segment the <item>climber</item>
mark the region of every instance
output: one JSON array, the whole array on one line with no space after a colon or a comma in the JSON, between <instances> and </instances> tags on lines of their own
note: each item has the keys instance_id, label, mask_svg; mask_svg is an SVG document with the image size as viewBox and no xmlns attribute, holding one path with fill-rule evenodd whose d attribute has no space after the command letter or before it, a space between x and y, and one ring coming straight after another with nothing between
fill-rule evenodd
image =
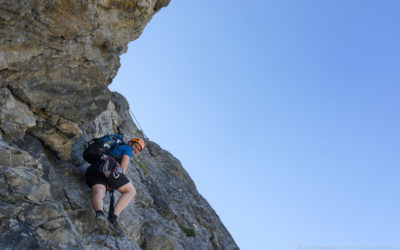
<instances>
[{"instance_id":1,"label":"climber","mask_svg":"<svg viewBox=\"0 0 400 250\"><path fill-rule=\"evenodd\" d=\"M136 194L136 190L125 174L127 169L129 160L132 154L136 154L141 152L145 146L144 141L139 138L134 138L129 141L128 144L122 144L112 149L107 153L111 156L120 164L122 171L116 174L111 174L108 178L99 171L99 165L102 161L97 161L90 166L86 171L85 175L88 186L90 187L92 191L91 204L96 213L96 223L100 226L107 227L110 222L115 227L117 223L117 217L133 198ZM118 190L121 194L114 208L114 216L111 218L107 218L103 210L103 203L106 193L107 187L109 187Z\"/></svg>"}]
</instances>

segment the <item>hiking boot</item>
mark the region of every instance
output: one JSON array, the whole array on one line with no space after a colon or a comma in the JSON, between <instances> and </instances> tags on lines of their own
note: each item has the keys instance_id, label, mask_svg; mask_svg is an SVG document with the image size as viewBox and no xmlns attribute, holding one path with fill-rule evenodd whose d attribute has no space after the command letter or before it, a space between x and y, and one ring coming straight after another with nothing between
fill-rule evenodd
<instances>
[{"instance_id":1,"label":"hiking boot","mask_svg":"<svg viewBox=\"0 0 400 250\"><path fill-rule=\"evenodd\" d=\"M117 224L116 216L115 216L112 218L108 217L108 221L109 225L112 230L113 233L116 233L117 236L122 236L124 234L122 230L118 227L118 222Z\"/></svg>"},{"instance_id":2,"label":"hiking boot","mask_svg":"<svg viewBox=\"0 0 400 250\"><path fill-rule=\"evenodd\" d=\"M119 227L112 224L111 226L110 224L110 227L112 234L116 234L118 236L123 236L124 234L124 233Z\"/></svg>"},{"instance_id":3,"label":"hiking boot","mask_svg":"<svg viewBox=\"0 0 400 250\"><path fill-rule=\"evenodd\" d=\"M96 224L101 227L106 227L104 228L108 227L108 221L106 216L103 211L97 211L96 214Z\"/></svg>"}]
</instances>

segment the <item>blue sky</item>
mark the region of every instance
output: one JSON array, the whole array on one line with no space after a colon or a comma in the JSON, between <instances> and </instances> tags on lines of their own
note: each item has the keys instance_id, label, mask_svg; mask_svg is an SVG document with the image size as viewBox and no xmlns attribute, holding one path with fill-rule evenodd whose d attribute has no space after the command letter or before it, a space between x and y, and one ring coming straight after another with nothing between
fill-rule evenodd
<instances>
[{"instance_id":1,"label":"blue sky","mask_svg":"<svg viewBox=\"0 0 400 250\"><path fill-rule=\"evenodd\" d=\"M179 158L195 182L199 191L211 204L241 249L294 249L301 247L381 247L388 246L400 248L399 184L400 148L400 30L400 1L319 1L315 0L295 1L192 1L172 0L169 6L155 15L139 39L130 44L128 52L121 57L121 67L110 88L124 94L148 137Z\"/></svg>"}]
</instances>

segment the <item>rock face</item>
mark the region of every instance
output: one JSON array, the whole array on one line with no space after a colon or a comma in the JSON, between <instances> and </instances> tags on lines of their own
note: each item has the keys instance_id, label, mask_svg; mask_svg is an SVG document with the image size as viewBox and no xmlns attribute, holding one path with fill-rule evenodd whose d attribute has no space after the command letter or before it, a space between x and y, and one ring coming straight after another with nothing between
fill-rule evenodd
<instances>
[{"instance_id":1,"label":"rock face","mask_svg":"<svg viewBox=\"0 0 400 250\"><path fill-rule=\"evenodd\" d=\"M155 13L168 4L169 0L10 0L2 0L0 6L0 249L103 249L114 248L114 239L100 232L93 232L94 216L90 203L90 192L83 175L88 165L82 158L84 143L90 138L110 133L122 133L126 139L144 135L138 130L129 114L129 107L124 97L117 93L111 93L108 88L119 67L119 56L126 51L128 42L136 39ZM178 160L151 140L146 140L147 148L130 162L127 174L137 190L137 195L119 217L120 228L126 233L118 238L120 249L239 249L234 241L206 200L197 191L195 185Z\"/></svg>"}]
</instances>

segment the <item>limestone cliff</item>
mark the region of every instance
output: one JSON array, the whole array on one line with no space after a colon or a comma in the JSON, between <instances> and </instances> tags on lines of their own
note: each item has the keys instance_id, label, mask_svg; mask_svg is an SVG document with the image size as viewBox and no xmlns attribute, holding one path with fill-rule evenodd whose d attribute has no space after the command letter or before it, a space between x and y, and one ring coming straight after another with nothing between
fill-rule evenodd
<instances>
[{"instance_id":1,"label":"limestone cliff","mask_svg":"<svg viewBox=\"0 0 400 250\"><path fill-rule=\"evenodd\" d=\"M84 143L90 138L109 133L122 133L126 139L136 136L143 136L130 117L128 104L121 94L110 92L108 88L119 67L119 56L126 51L128 42L138 38L145 26L156 12L168 5L169 0L1 0L0 4L0 215L0 249L103 249L114 248L114 239L110 237L103 243L106 235L90 233L94 222L94 215L89 201L90 191L86 185L83 174L88 165L81 157ZM120 226L126 235L119 237L120 249L238 249L237 245L207 202L197 191L195 185L178 160L155 143L147 140L145 150L131 161L128 170L128 176L139 192L135 198L119 217Z\"/></svg>"}]
</instances>

